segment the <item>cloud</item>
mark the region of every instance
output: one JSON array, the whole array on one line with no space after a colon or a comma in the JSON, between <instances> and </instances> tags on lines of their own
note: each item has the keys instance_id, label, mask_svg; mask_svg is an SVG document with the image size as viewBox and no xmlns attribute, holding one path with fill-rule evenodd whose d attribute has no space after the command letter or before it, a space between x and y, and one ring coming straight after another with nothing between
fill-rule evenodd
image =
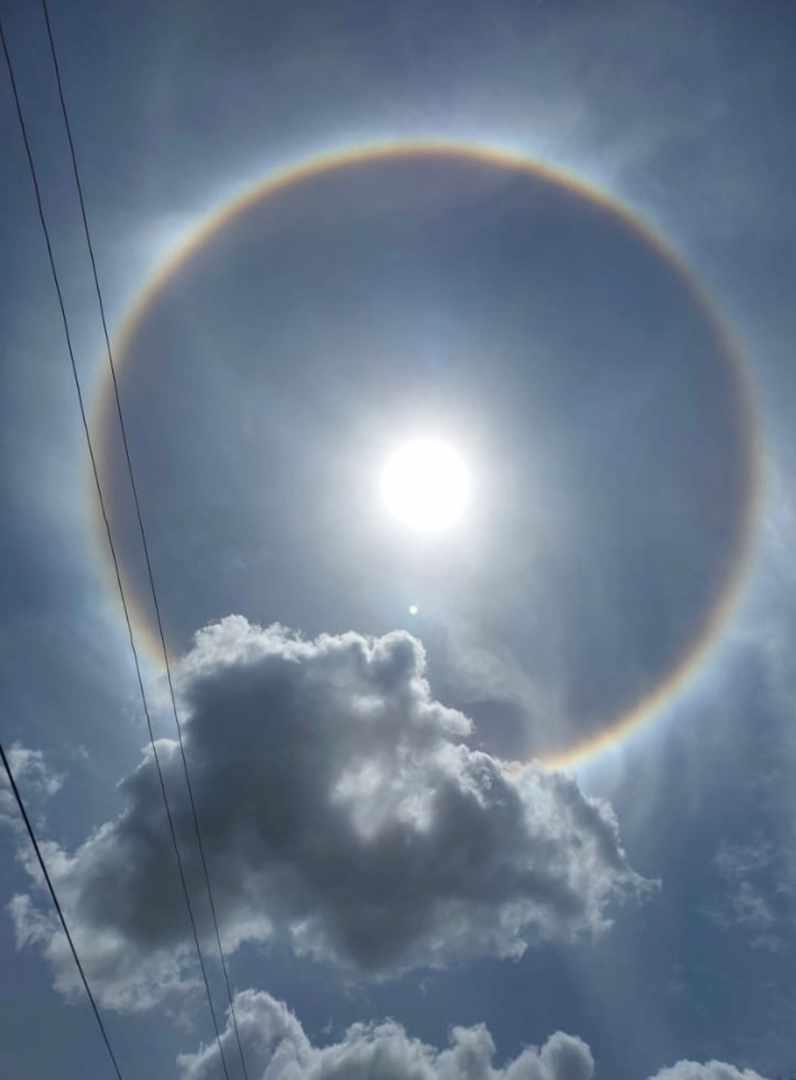
<instances>
[{"instance_id":1,"label":"cloud","mask_svg":"<svg viewBox=\"0 0 796 1080\"><path fill-rule=\"evenodd\" d=\"M15 780L30 814L32 804L34 809L38 810L44 801L57 793L63 785L63 777L52 773L46 764L42 751L27 748L17 741L13 743L7 752L7 757ZM4 770L0 774L0 825L19 831L24 828L14 796Z\"/></svg>"},{"instance_id":2,"label":"cloud","mask_svg":"<svg viewBox=\"0 0 796 1080\"><path fill-rule=\"evenodd\" d=\"M740 1069L730 1064L713 1060L703 1064L687 1060L682 1060L671 1066L660 1070L651 1080L763 1080L758 1073L750 1069Z\"/></svg>"},{"instance_id":3,"label":"cloud","mask_svg":"<svg viewBox=\"0 0 796 1080\"><path fill-rule=\"evenodd\" d=\"M377 1024L358 1023L350 1027L341 1041L319 1049L311 1044L296 1016L267 993L248 990L235 996L235 1010L251 1080L424 1080L591 1080L595 1066L588 1046L578 1038L557 1031L540 1049L529 1047L503 1068L493 1068L495 1045L485 1025L452 1028L448 1048L441 1051L408 1036L403 1026L390 1020ZM219 1074L219 1052L215 1043L194 1054L179 1055L178 1062L184 1080L206 1080ZM237 1052L230 1023L221 1037L225 1056L231 1059Z\"/></svg>"},{"instance_id":4,"label":"cloud","mask_svg":"<svg viewBox=\"0 0 796 1080\"><path fill-rule=\"evenodd\" d=\"M517 957L538 940L566 941L607 930L613 903L651 888L628 866L612 811L605 802L585 798L572 777L531 766L519 771L464 744L472 722L431 698L422 644L403 631L372 640L352 633L306 641L277 625L264 629L233 615L199 632L178 673L187 752L226 949L280 935L297 951L363 974L382 975L483 955ZM182 983L191 967L186 918L152 757L150 752L121 786L128 803L123 814L99 828L72 855L50 844L52 873L90 977L107 1005L119 1008L146 1008ZM164 739L158 745L191 887L204 931L203 887L176 745ZM33 940L43 947L56 970L57 985L68 993L74 976L56 936L48 936L30 898L15 898L12 905L20 945Z\"/></svg>"},{"instance_id":5,"label":"cloud","mask_svg":"<svg viewBox=\"0 0 796 1080\"><path fill-rule=\"evenodd\" d=\"M409 1036L403 1026L390 1020L379 1023L355 1023L339 1042L322 1047L313 1046L296 1016L283 1004L266 993L247 989L235 996L235 1009L243 1051L251 1080L591 1080L594 1074L594 1061L589 1046L580 1038L557 1031L539 1048L530 1046L500 1068L493 1066L496 1047L489 1031L484 1024L451 1028L448 1048L440 1050ZM758 1073L716 1061L701 1064L684 1060L660 1071L650 1080L762 1080ZM211 1080L219 1075L219 1051L215 1043L177 1058L182 1080ZM226 1060L235 1060L238 1051L230 1018L220 1039Z\"/></svg>"},{"instance_id":6,"label":"cloud","mask_svg":"<svg viewBox=\"0 0 796 1080\"><path fill-rule=\"evenodd\" d=\"M793 922L796 891L792 868L771 843L760 837L753 842L740 844L722 843L712 862L721 881L722 887L718 900L706 911L709 918L724 931L737 927L746 932L751 947L775 952L787 949L790 928Z\"/></svg>"}]
</instances>

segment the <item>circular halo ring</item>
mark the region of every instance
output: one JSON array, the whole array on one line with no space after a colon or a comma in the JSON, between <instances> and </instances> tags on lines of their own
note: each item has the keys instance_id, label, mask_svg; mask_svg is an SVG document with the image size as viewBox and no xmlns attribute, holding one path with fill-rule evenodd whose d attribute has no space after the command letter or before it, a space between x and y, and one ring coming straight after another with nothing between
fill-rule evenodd
<instances>
[{"instance_id":1,"label":"circular halo ring","mask_svg":"<svg viewBox=\"0 0 796 1080\"><path fill-rule=\"evenodd\" d=\"M311 158L275 171L265 179L209 214L157 269L123 318L114 346L118 372L137 329L166 285L191 259L196 252L222 232L231 221L257 203L311 177L373 160L428 155L446 155L479 161L549 181L610 212L639 237L679 275L720 344L740 411L744 454L743 499L735 550L722 584L704 614L700 630L692 636L673 665L656 686L597 733L582 738L567 749L542 758L542 763L549 768L571 767L622 741L677 693L702 665L732 614L750 569L763 490L762 441L752 380L737 342L705 291L678 254L640 218L615 199L566 172L506 150L473 143L444 140L398 141L365 144ZM92 407L91 426L100 462L106 458L109 436L117 417L110 371L102 369ZM132 589L128 589L128 605L133 625L143 638L153 659L163 657L159 635ZM97 540L106 551L105 566L112 572L99 505L92 485L89 494Z\"/></svg>"}]
</instances>

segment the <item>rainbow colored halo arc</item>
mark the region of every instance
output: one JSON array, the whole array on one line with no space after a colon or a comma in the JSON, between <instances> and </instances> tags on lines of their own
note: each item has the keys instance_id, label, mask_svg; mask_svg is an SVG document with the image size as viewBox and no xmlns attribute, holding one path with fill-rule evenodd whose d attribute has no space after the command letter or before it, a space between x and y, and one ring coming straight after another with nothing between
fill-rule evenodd
<instances>
[{"instance_id":1,"label":"rainbow colored halo arc","mask_svg":"<svg viewBox=\"0 0 796 1080\"><path fill-rule=\"evenodd\" d=\"M703 620L701 629L665 676L652 690L606 727L543 761L550 767L570 767L619 742L660 710L687 682L703 664L734 610L751 562L762 491L761 440L753 387L747 367L728 327L681 258L652 229L618 201L566 173L510 152L469 143L441 141L401 141L363 145L313 158L279 170L207 216L167 258L148 281L123 320L114 344L117 366L123 365L130 341L165 286L188 264L194 255L219 234L234 219L255 204L309 178L366 161L403 156L444 155L484 162L509 170L545 178L612 212L640 236L680 276L722 345L738 402L742 408L745 463L744 489L746 493L738 542L721 589ZM115 409L110 375L102 374L93 404L92 426L100 459L107 453L109 433L114 429ZM136 629L147 642L154 657L159 655L159 642L142 605L131 594L130 607ZM92 498L98 542L104 543L104 532L95 498Z\"/></svg>"}]
</instances>

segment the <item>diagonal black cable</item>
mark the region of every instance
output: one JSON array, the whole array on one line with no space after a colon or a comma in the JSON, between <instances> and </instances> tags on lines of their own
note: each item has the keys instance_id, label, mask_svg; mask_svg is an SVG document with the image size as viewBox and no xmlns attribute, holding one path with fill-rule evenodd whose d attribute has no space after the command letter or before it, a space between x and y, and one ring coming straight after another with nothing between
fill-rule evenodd
<instances>
[{"instance_id":1,"label":"diagonal black cable","mask_svg":"<svg viewBox=\"0 0 796 1080\"><path fill-rule=\"evenodd\" d=\"M90 459L93 477L113 564L116 581L122 605L142 703L180 878L223 1068L226 1080L230 1079L221 1041L220 1031L212 997L192 906L172 813L167 794L162 768L157 749L126 597L102 488L96 459L87 418L81 384L75 358L64 300L55 262L49 230L44 212L39 183L17 87L13 66L1 20L0 37L8 70L20 128L35 196L37 210L45 241L51 273L58 301L74 385L76 390L83 429Z\"/></svg>"},{"instance_id":2,"label":"diagonal black cable","mask_svg":"<svg viewBox=\"0 0 796 1080\"><path fill-rule=\"evenodd\" d=\"M166 645L156 586L138 493L119 391L119 387L103 297L86 210L77 155L71 129L50 16L47 0L41 0L60 102L78 196L87 250L89 254L100 321L102 325L111 377L127 471L129 476L141 542L143 547L153 605L157 620L161 646L181 757L195 833L216 936L216 943L227 990L227 996L244 1077L249 1080L244 1056L224 949L221 944L221 937L199 819L195 803L183 738L183 728L180 724L170 662Z\"/></svg>"},{"instance_id":3,"label":"diagonal black cable","mask_svg":"<svg viewBox=\"0 0 796 1080\"><path fill-rule=\"evenodd\" d=\"M127 471L129 477L141 543L144 552L150 591L158 625L158 630L179 747L197 843L216 937L216 944L226 987L233 1027L245 1080L248 1076L225 954L221 942L221 937L197 808L195 803L183 738L183 727L180 723L171 669L153 572L143 515L141 509L119 391L116 366L114 362L103 298L85 204L76 149L72 134L50 16L47 0L41 0L60 102L78 196L86 246L89 251L100 322L102 322L109 367Z\"/></svg>"},{"instance_id":4,"label":"diagonal black cable","mask_svg":"<svg viewBox=\"0 0 796 1080\"><path fill-rule=\"evenodd\" d=\"M123 1080L121 1071L110 1042L106 1028L88 981L44 860L32 825L14 777L2 743L0 743L0 755L8 780L27 831L55 907L98 1025L101 1034L118 1080Z\"/></svg>"}]
</instances>

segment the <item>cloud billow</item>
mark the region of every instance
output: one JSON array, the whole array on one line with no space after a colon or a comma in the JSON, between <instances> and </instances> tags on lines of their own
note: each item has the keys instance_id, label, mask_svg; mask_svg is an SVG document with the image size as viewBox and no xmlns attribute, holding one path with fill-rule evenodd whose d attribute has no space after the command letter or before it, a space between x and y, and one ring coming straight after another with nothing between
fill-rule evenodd
<instances>
[{"instance_id":1,"label":"cloud billow","mask_svg":"<svg viewBox=\"0 0 796 1080\"><path fill-rule=\"evenodd\" d=\"M703 1064L688 1060L681 1060L672 1066L660 1069L651 1080L762 1080L759 1073L751 1069L742 1069L729 1063L713 1060Z\"/></svg>"},{"instance_id":2,"label":"cloud billow","mask_svg":"<svg viewBox=\"0 0 796 1080\"><path fill-rule=\"evenodd\" d=\"M431 697L422 644L403 631L372 640L352 632L306 641L277 625L262 629L235 615L202 630L178 671L186 747L226 948L281 935L299 952L363 974L382 975L484 955L518 958L532 943L601 933L609 926L611 905L651 887L628 866L610 806L583 796L573 778L532 765L518 771L464 743L472 722ZM129 805L119 817L103 825L71 855L50 845L57 888L71 916L81 955L107 1005L120 1008L145 1008L185 981L192 966L185 916L151 753L121 785ZM164 739L159 745L191 886L203 922L202 882L176 745ZM29 897L12 901L19 942L38 940L53 961L61 990L72 986L68 960Z\"/></svg>"},{"instance_id":3,"label":"cloud billow","mask_svg":"<svg viewBox=\"0 0 796 1080\"><path fill-rule=\"evenodd\" d=\"M595 1066L589 1048L581 1039L556 1031L541 1048L527 1048L503 1068L492 1067L495 1045L487 1028L483 1024L467 1027L452 1027L449 1048L440 1051L409 1036L401 1025L389 1020L378 1024L356 1023L349 1028L341 1041L321 1048L312 1045L295 1015L267 993L248 990L235 996L236 1014L252 1080L591 1080ZM182 1080L209 1080L219 1074L219 1048L214 1044L194 1054L179 1055ZM222 1036L225 1053L233 1052L233 1035L230 1024Z\"/></svg>"},{"instance_id":4,"label":"cloud billow","mask_svg":"<svg viewBox=\"0 0 796 1080\"><path fill-rule=\"evenodd\" d=\"M247 990L235 995L235 1012L251 1080L593 1080L595 1065L590 1048L582 1039L557 1030L541 1047L528 1046L501 1067L494 1066L496 1046L485 1024L451 1027L448 1047L442 1051L409 1036L403 1026L390 1020L379 1023L357 1023L349 1027L340 1041L321 1047L312 1044L296 1016L282 1003L263 991ZM649 1080L764 1080L757 1072L714 1060L701 1064L683 1059L672 1066L659 1071ZM177 1058L182 1080L212 1080L219 1075L219 1049L215 1043ZM235 1053L233 1026L229 1018L220 1040L226 1057Z\"/></svg>"}]
</instances>

